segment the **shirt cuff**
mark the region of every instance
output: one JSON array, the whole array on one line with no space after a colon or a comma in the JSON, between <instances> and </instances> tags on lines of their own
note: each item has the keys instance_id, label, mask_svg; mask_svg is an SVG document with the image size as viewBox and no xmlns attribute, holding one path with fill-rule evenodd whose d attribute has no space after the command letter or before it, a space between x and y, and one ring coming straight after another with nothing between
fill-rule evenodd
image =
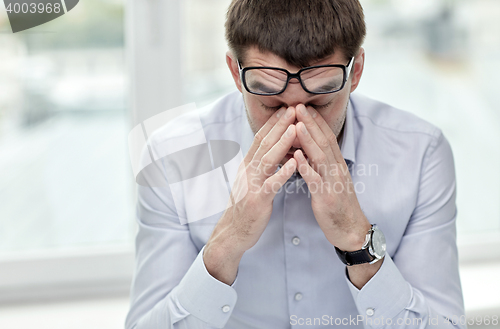
<instances>
[{"instance_id":1,"label":"shirt cuff","mask_svg":"<svg viewBox=\"0 0 500 329\"><path fill-rule=\"evenodd\" d=\"M200 251L195 260L184 276L180 283L176 288L176 293L178 300L182 307L192 315L211 326L218 328L223 328L231 315L237 300L237 293L233 287L236 281L230 286L216 279L210 275L205 266L203 259L204 246Z\"/></svg>"},{"instance_id":2,"label":"shirt cuff","mask_svg":"<svg viewBox=\"0 0 500 329\"><path fill-rule=\"evenodd\" d=\"M386 254L381 266L375 275L359 290L352 284L347 275L347 267L346 270L346 280L356 305L359 314L368 317L378 317L393 318L405 308L409 305L412 295L412 290L410 285L403 277L390 256Z\"/></svg>"}]
</instances>

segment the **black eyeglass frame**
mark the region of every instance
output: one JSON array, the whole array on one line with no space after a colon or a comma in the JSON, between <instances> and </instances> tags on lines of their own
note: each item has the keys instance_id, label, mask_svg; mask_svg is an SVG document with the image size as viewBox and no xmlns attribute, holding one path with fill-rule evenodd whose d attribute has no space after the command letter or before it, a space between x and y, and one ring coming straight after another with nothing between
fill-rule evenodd
<instances>
[{"instance_id":1,"label":"black eyeglass frame","mask_svg":"<svg viewBox=\"0 0 500 329\"><path fill-rule=\"evenodd\" d=\"M282 68L262 66L255 66L242 68L239 60L237 60L240 78L245 88L249 93L257 95L266 96L272 96L277 95L283 93L286 89L290 80L296 78L300 83L303 89L307 92L313 94L328 94L337 92L343 89L350 75L351 70L354 63L354 57L352 57L347 65L336 64L332 64L313 66L301 68L297 73L291 73L287 70ZM342 85L337 90L322 92L313 92L307 89L302 80L300 74L304 71L317 68L322 68L325 67L335 67L342 68L343 72L343 77ZM253 69L271 69L281 71L287 73L287 79L285 84L282 90L278 92L274 93L259 93L251 91L248 87L246 83L245 75L247 71Z\"/></svg>"}]
</instances>

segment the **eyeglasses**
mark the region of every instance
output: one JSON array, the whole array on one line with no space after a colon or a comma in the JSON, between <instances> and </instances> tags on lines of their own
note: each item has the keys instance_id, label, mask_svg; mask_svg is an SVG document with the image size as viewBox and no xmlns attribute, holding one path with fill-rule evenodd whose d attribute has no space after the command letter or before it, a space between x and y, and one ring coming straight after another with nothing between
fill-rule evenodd
<instances>
[{"instance_id":1,"label":"eyeglasses","mask_svg":"<svg viewBox=\"0 0 500 329\"><path fill-rule=\"evenodd\" d=\"M344 86L348 78L354 62L354 56L347 65L322 65L306 67L301 69L296 73L291 73L285 69L281 68L260 66L256 67L248 67L242 68L238 59L239 73L245 89L250 93L258 95L266 95L268 96L280 94L284 92L290 80L294 78L298 79L303 89L307 92L313 94L326 94L340 91Z\"/></svg>"}]
</instances>

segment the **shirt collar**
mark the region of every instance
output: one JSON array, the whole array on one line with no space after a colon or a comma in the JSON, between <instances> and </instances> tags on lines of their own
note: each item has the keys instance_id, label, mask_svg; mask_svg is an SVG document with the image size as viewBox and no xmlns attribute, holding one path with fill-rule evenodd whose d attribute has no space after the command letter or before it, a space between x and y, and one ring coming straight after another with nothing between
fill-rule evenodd
<instances>
[{"instance_id":1,"label":"shirt collar","mask_svg":"<svg viewBox=\"0 0 500 329\"><path fill-rule=\"evenodd\" d=\"M347 164L351 163L355 163L355 146L353 126L353 113L352 102L349 100L346 112L346 116L344 124L344 128L342 134L342 138L340 144L340 149ZM241 146L242 154L245 156L249 150L254 138L254 135L252 131L246 114L246 110L243 102L243 98L241 96L242 122L242 133Z\"/></svg>"},{"instance_id":2,"label":"shirt collar","mask_svg":"<svg viewBox=\"0 0 500 329\"><path fill-rule=\"evenodd\" d=\"M347 164L351 163L355 163L355 145L353 123L353 110L352 103L349 99L349 102L347 108L346 114L340 147L341 152Z\"/></svg>"},{"instance_id":3,"label":"shirt collar","mask_svg":"<svg viewBox=\"0 0 500 329\"><path fill-rule=\"evenodd\" d=\"M242 118L241 122L242 126L241 134L242 132L241 141L241 148L243 156L246 156L249 150L254 138L254 134L251 129L248 119L245 107L243 100L243 97L241 97L241 108Z\"/></svg>"}]
</instances>

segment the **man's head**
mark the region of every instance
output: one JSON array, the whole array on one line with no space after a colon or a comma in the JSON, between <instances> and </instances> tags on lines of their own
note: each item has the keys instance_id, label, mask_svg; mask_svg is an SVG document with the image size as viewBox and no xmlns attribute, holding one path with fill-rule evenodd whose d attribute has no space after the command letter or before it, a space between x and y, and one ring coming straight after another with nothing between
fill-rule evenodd
<instances>
[{"instance_id":1,"label":"man's head","mask_svg":"<svg viewBox=\"0 0 500 329\"><path fill-rule=\"evenodd\" d=\"M363 70L364 52L361 46L366 32L363 12L358 0L233 0L228 11L226 25L226 36L230 50L227 56L227 61L237 87L243 94L249 123L255 134L271 115L281 107L294 107L299 104L315 107L324 118L334 133L339 136L344 123L349 94L356 89ZM303 67L328 64L347 65L352 56L356 59L348 80L342 90L334 93L315 95L304 90L297 79L291 79L283 93L271 96L250 94L242 85L238 61L242 67L265 66L283 68L293 74ZM294 143L291 152L300 147L298 139Z\"/></svg>"}]
</instances>

